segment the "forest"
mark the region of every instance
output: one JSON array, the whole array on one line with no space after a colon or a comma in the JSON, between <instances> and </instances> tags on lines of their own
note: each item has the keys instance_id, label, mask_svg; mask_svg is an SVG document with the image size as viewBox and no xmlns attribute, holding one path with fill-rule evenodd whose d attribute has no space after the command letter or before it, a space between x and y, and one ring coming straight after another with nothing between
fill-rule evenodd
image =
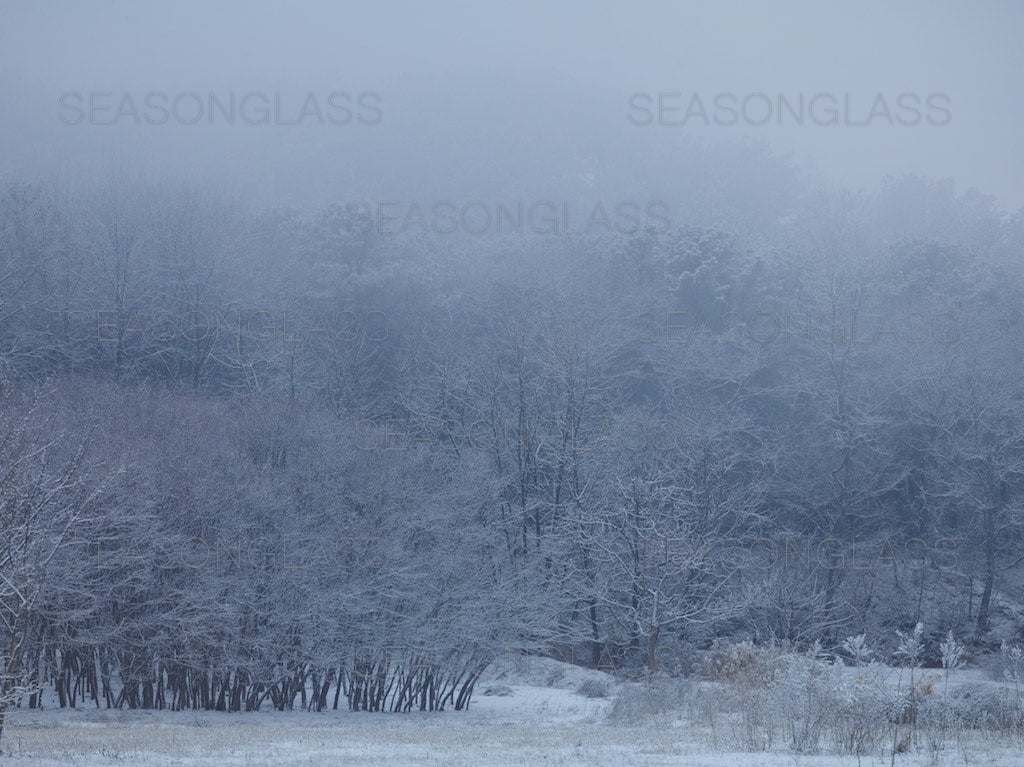
<instances>
[{"instance_id":1,"label":"forest","mask_svg":"<svg viewBox=\"0 0 1024 767\"><path fill-rule=\"evenodd\" d=\"M480 231L399 226L423 200L401 202L387 220L376 203L344 201L313 209L273 207L137 173L99 179L10 182L0 195L0 705L33 708L49 690L63 706L234 711L301 708L388 711L465 709L484 669L510 657L545 656L626 675L692 674L702 655L727 641L829 651L846 658L866 634L880 658L897 650L898 634L923 624L922 664L939 666L941 641L951 631L977 660L1024 633L1024 288L1020 267L1024 222L978 192L916 175L888 179L871 193L812 186L765 148L707 160L737 175L728 190L695 190L691 205L629 200L636 226ZM744 177L751 157L776 176L751 188ZM590 214L607 200L554 202ZM490 211L511 210L521 201L493 200Z\"/></svg>"}]
</instances>

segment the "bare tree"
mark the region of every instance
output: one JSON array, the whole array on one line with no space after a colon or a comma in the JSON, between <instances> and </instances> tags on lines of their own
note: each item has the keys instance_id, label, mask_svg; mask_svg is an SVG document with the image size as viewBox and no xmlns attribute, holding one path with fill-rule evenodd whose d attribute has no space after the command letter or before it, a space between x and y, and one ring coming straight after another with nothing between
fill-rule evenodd
<instances>
[{"instance_id":1,"label":"bare tree","mask_svg":"<svg viewBox=\"0 0 1024 767\"><path fill-rule=\"evenodd\" d=\"M62 559L79 539L95 511L94 503L100 496L100 486L90 473L85 459L89 439L63 434L48 412L46 404L33 397L20 401L7 391L0 414L0 464L3 468L0 477L0 596L0 630L3 642L0 659L0 736L7 708L29 690L24 662L32 627L48 589L66 587L60 581L68 573L59 571Z\"/></svg>"}]
</instances>

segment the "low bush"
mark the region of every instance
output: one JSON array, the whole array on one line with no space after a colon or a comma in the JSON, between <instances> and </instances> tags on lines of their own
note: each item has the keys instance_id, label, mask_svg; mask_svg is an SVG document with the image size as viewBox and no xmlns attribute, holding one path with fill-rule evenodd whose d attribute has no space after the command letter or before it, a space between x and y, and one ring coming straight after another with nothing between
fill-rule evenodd
<instances>
[{"instance_id":1,"label":"low bush","mask_svg":"<svg viewBox=\"0 0 1024 767\"><path fill-rule=\"evenodd\" d=\"M734 644L718 646L706 652L702 660L700 674L703 679L728 683L745 688L767 688L774 681L781 652L774 647L753 645L750 641Z\"/></svg>"},{"instance_id":2,"label":"low bush","mask_svg":"<svg viewBox=\"0 0 1024 767\"><path fill-rule=\"evenodd\" d=\"M611 686L609 682L602 680L591 679L586 681L579 685L576 691L579 695L589 698L606 698L610 696L611 692Z\"/></svg>"},{"instance_id":3,"label":"low bush","mask_svg":"<svg viewBox=\"0 0 1024 767\"><path fill-rule=\"evenodd\" d=\"M715 683L703 687L695 696L690 710L695 723L714 728L716 732L725 724L734 746L754 750L764 750L783 745L790 752L803 754L824 752L857 755L869 754L887 742L901 706L897 690L884 680L892 671L884 667L866 667L853 674L843 667L816 656L784 652L776 648L759 648L745 643L727 648L718 648L705 662L705 675L715 679Z\"/></svg>"},{"instance_id":4,"label":"low bush","mask_svg":"<svg viewBox=\"0 0 1024 767\"><path fill-rule=\"evenodd\" d=\"M984 732L1018 741L1024 737L1024 706L1015 683L946 686L938 674L918 674L911 688L909 671L874 663L851 670L810 653L804 655L738 645L731 648L718 648L710 657L705 673L716 681L703 683L690 698L690 723L710 729L718 739L723 733L734 747L766 751L780 746L793 753L826 753L861 755L886 751L901 753L928 746L934 749L966 732Z\"/></svg>"},{"instance_id":5,"label":"low bush","mask_svg":"<svg viewBox=\"0 0 1024 767\"><path fill-rule=\"evenodd\" d=\"M1013 690L1002 686L972 684L951 688L946 695L925 702L921 709L918 722L923 726L978 730L1019 736L1024 735L1024 708L1016 698Z\"/></svg>"},{"instance_id":6,"label":"low bush","mask_svg":"<svg viewBox=\"0 0 1024 767\"><path fill-rule=\"evenodd\" d=\"M686 679L665 677L655 677L643 682L623 684L613 702L608 714L608 720L620 724L637 724L680 715L685 709L687 699L693 684Z\"/></svg>"}]
</instances>

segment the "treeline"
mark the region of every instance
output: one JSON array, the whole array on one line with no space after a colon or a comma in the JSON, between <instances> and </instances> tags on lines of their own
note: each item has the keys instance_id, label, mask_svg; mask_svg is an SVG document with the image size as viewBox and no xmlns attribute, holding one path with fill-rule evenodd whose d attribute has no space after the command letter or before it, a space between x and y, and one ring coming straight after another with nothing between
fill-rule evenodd
<instances>
[{"instance_id":1,"label":"treeline","mask_svg":"<svg viewBox=\"0 0 1024 767\"><path fill-rule=\"evenodd\" d=\"M753 234L731 220L693 225L677 210L672 231L600 236L394 237L380 234L343 204L312 214L251 210L207 195L127 182L80 190L18 183L4 190L0 207L0 435L2 702L36 706L42 687L54 688L61 704L249 710L262 706L386 710L463 708L485 663L498 654L556 652L592 666L682 670L718 636L840 648L850 634L892 635L919 622L970 639L979 653L1013 632L1024 518L1024 343L1019 255L1024 226L975 194L957 196L949 186L907 178L868 198L805 192L786 199L787 213Z\"/></svg>"}]
</instances>

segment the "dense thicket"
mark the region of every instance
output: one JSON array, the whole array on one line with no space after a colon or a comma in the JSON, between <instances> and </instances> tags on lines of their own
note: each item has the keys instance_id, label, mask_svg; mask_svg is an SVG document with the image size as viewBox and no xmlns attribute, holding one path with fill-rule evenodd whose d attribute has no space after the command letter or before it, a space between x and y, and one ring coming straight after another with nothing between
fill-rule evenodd
<instances>
[{"instance_id":1,"label":"dense thicket","mask_svg":"<svg viewBox=\"0 0 1024 767\"><path fill-rule=\"evenodd\" d=\"M0 197L0 633L5 701L52 683L64 704L247 710L269 705L401 710L465 706L483 665L508 653L551 652L601 667L684 667L694 650L723 635L838 647L846 636L924 623L941 636L951 628L983 647L1013 631L1024 518L1024 298L1019 261L1024 225L975 193L957 196L947 184L905 178L870 196L803 192L764 201L773 216L753 233L738 219L691 220L675 209L670 232L481 236L385 235L344 205L308 213L252 210L207 195L126 181L81 189L16 183Z\"/></svg>"}]
</instances>

